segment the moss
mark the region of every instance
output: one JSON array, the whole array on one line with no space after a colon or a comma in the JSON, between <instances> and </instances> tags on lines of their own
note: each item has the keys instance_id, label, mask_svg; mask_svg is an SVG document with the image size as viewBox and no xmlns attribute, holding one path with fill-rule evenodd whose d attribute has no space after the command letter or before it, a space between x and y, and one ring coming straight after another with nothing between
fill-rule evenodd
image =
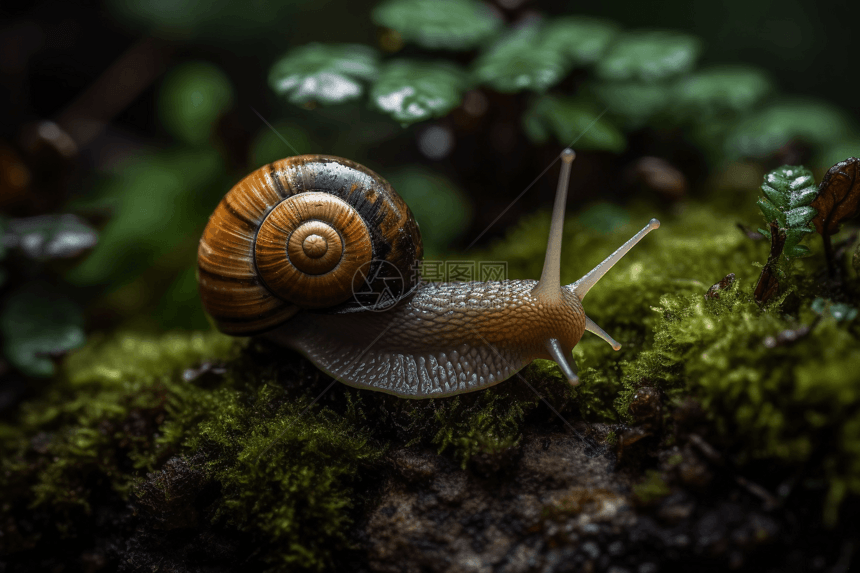
<instances>
[{"instance_id":1,"label":"moss","mask_svg":"<svg viewBox=\"0 0 860 573\"><path fill-rule=\"evenodd\" d=\"M351 520L348 511L353 505L353 492L349 485L359 478L359 469L370 465L381 457L383 448L372 441L367 430L358 429L346 419L327 409L320 410L308 409L310 400L287 401L283 389L266 384L255 392L222 390L217 398L218 413L200 424L199 433L189 444L192 450L207 451L212 459L207 465L210 475L221 483L223 495L217 517L226 519L238 529L257 533L277 551L271 551L268 560L278 567L296 567L321 570L329 564L335 551L348 546L347 535Z\"/></svg>"},{"instance_id":2,"label":"moss","mask_svg":"<svg viewBox=\"0 0 860 573\"><path fill-rule=\"evenodd\" d=\"M860 346L856 337L831 317L815 323L815 312L804 307L797 317L786 316L777 304L761 309L751 299L751 285L738 282L714 301L695 295L664 295L659 301L660 320L656 326L654 345L625 367L625 390L618 402L622 411L640 379L646 379L677 397L691 392L700 400L712 423L739 465L758 460L778 461L785 467L810 468L809 478L826 479L829 489L825 510L826 521L835 524L839 505L847 493L860 494L860 463L855 455L860 448L860 392L856 373L860 370ZM765 340L789 329L804 332L804 325L815 325L793 344Z\"/></svg>"},{"instance_id":3,"label":"moss","mask_svg":"<svg viewBox=\"0 0 860 573\"><path fill-rule=\"evenodd\" d=\"M4 490L29 490L32 505L81 506L87 511L93 490L106 486L122 495L126 494L137 469L151 468L155 461L155 434L166 415L165 406L169 395L194 390L178 377L178 371L204 360L223 359L235 354L236 343L220 334L172 334L161 337L119 335L109 341L95 341L68 357L65 367L65 376L47 389L39 398L23 405L16 426L4 426L2 445L4 452Z\"/></svg>"},{"instance_id":4,"label":"moss","mask_svg":"<svg viewBox=\"0 0 860 573\"><path fill-rule=\"evenodd\" d=\"M142 507L163 505L167 490L160 493L158 483L141 482L145 472L160 467L168 458L188 469L184 474L196 476L189 493L185 483L181 508L191 510L195 488L206 482L219 484L222 492L206 515L257 536L260 549L274 565L319 569L330 562L332 553L344 547L354 496L350 484L358 477L358 469L381 457L382 445L370 443L367 430L358 430L350 420L328 409L305 409L310 400L302 396L290 399L280 387L272 385L266 369L250 366L255 356L238 353L244 343L212 332L154 337L123 335L91 344L67 359L64 378L57 380L39 398L23 405L16 425L0 425L4 457L1 488L3 502L13 513L35 509L48 513L56 528L75 536L75 515L90 513L107 488L126 500L134 490ZM184 368L226 361L227 371L204 384L204 376L192 381L182 376ZM174 527L187 527L193 520L167 516Z\"/></svg>"},{"instance_id":5,"label":"moss","mask_svg":"<svg viewBox=\"0 0 860 573\"><path fill-rule=\"evenodd\" d=\"M537 398L527 401L509 400L506 392L493 391L482 393L480 399L470 406L463 406L462 401L457 398L448 402L445 407L436 410L436 418L439 428L432 440L438 447L440 453L449 448L453 449L454 454L464 469L469 460L478 455L490 458L502 458L520 444L522 423L526 411L533 409L536 405Z\"/></svg>"}]
</instances>

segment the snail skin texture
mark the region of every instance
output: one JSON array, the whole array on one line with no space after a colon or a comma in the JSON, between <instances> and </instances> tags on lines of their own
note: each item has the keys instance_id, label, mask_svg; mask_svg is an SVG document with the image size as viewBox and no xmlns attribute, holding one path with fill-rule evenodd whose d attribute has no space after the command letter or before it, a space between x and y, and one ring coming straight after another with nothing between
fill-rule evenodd
<instances>
[{"instance_id":1,"label":"snail skin texture","mask_svg":"<svg viewBox=\"0 0 860 573\"><path fill-rule=\"evenodd\" d=\"M561 154L562 168L555 201L545 261L540 280L432 283L421 282L416 272L423 253L418 226L405 203L382 177L354 162L333 156L307 155L283 159L252 172L228 192L211 217L198 246L198 276L202 302L222 332L239 336L260 334L300 352L326 373L347 385L413 398L441 397L478 390L503 381L537 358L554 360L572 385L579 382L571 361L571 352L586 330L601 337L618 350L621 346L586 316L581 302L597 281L659 222L655 219L585 276L569 286L560 284L560 255L567 188L574 152L568 148Z\"/></svg>"}]
</instances>

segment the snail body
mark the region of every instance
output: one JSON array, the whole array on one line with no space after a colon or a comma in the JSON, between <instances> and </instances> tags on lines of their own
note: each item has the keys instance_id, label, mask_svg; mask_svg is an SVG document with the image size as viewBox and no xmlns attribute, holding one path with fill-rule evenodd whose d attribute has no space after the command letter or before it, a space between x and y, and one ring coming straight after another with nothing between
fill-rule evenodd
<instances>
[{"instance_id":1,"label":"snail body","mask_svg":"<svg viewBox=\"0 0 860 573\"><path fill-rule=\"evenodd\" d=\"M262 334L284 346L298 350L322 370L346 384L411 398L440 397L476 390L502 382L536 358L554 359L572 385L579 381L568 357L587 329L619 349L620 345L586 316L581 301L603 274L649 231L660 226L656 218L585 277L570 285L559 284L561 235L569 174L574 153L565 149L542 279L447 283L422 283L417 272L423 251L418 228L408 207L384 179L355 162L330 156L301 156L285 159L258 169L235 186L218 205L201 239L198 256L200 290L203 304L221 331L234 335Z\"/></svg>"}]
</instances>

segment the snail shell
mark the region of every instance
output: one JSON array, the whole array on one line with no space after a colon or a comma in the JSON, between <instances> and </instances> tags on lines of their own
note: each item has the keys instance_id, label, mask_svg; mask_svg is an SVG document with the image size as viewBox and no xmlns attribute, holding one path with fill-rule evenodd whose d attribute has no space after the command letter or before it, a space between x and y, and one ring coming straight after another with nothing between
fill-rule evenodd
<instances>
[{"instance_id":1,"label":"snail shell","mask_svg":"<svg viewBox=\"0 0 860 573\"><path fill-rule=\"evenodd\" d=\"M367 168L347 159L321 155L304 155L280 160L255 170L234 186L220 202L205 228L198 250L199 288L203 304L221 331L233 335L252 335L273 329L303 309L323 309L329 313L348 313L363 309L363 298L378 298L384 291L388 296L384 304L394 305L418 285L417 265L423 252L418 226L408 207L387 181Z\"/></svg>"}]
</instances>

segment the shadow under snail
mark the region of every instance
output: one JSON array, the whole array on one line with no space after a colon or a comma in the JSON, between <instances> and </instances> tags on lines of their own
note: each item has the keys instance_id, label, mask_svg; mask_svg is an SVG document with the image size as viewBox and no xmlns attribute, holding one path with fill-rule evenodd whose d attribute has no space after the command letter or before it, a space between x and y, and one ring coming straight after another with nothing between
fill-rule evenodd
<instances>
[{"instance_id":1,"label":"shadow under snail","mask_svg":"<svg viewBox=\"0 0 860 573\"><path fill-rule=\"evenodd\" d=\"M250 173L227 193L211 216L198 246L198 277L202 303L221 331L235 336L262 335L299 352L332 377L351 386L385 392L408 398L440 397L478 390L502 382L537 358L554 360L572 385L578 383L570 353L586 330L600 336L618 351L620 345L584 314L582 300L599 279L658 223L656 218L585 276L571 285L560 284L560 255L567 188L574 152L565 148L541 280L423 283L417 270L423 254L418 226L406 204L383 177L352 161L332 156L306 155L282 159Z\"/></svg>"}]
</instances>

